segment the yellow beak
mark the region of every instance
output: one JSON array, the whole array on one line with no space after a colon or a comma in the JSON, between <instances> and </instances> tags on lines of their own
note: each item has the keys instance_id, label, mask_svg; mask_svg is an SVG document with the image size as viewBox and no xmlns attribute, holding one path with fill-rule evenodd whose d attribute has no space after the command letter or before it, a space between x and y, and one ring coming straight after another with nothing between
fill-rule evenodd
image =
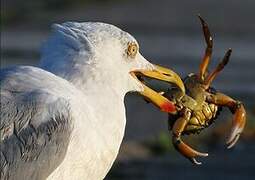
<instances>
[{"instance_id":1,"label":"yellow beak","mask_svg":"<svg viewBox=\"0 0 255 180\"><path fill-rule=\"evenodd\" d=\"M154 65L156 69L150 70L136 70L131 72L131 75L142 83L143 89L140 93L142 95L148 100L155 105L160 108L160 110L165 112L172 113L176 113L176 109L174 103L169 100L163 96L159 93L150 88L144 84L139 80L137 76L143 76L174 84L178 87L179 87L181 91L185 94L185 87L182 80L181 79L175 72L167 68L156 65Z\"/></svg>"}]
</instances>

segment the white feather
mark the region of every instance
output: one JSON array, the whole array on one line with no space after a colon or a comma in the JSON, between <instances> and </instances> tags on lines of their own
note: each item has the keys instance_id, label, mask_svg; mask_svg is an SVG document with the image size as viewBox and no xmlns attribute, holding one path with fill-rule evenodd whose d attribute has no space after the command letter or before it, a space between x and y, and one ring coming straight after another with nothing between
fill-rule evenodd
<instances>
[{"instance_id":1,"label":"white feather","mask_svg":"<svg viewBox=\"0 0 255 180\"><path fill-rule=\"evenodd\" d=\"M54 180L103 179L111 167L118 153L124 134L126 120L124 102L124 97L127 92L143 90L141 84L128 73L135 69L154 69L153 65L146 61L138 51L135 58L128 57L126 51L129 42L137 42L131 35L112 25L101 23L80 23L70 22L59 25L54 25L52 34L42 49L42 55L40 67L52 73L39 73L40 70L33 69L35 75L41 78L41 82L31 80L29 89L34 88L42 89L49 92L56 97L62 97L69 100L72 114L74 118L74 127L66 155L63 161L58 167L48 178L48 180Z\"/></svg>"}]
</instances>

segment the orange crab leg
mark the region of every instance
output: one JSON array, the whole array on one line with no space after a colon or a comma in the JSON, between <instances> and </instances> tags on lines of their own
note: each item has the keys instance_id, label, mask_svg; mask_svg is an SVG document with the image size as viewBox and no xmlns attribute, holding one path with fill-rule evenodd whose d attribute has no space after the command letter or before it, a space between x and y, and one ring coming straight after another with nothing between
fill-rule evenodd
<instances>
[{"instance_id":1,"label":"orange crab leg","mask_svg":"<svg viewBox=\"0 0 255 180\"><path fill-rule=\"evenodd\" d=\"M186 109L183 112L183 116L177 119L177 120L174 124L172 130L173 134L172 139L173 144L176 150L181 153L184 157L188 158L192 163L199 165L202 163L200 162L199 162L194 158L199 156L204 157L208 156L208 154L199 152L193 149L184 143L181 139L181 135L187 124L191 116L191 112Z\"/></svg>"},{"instance_id":2,"label":"orange crab leg","mask_svg":"<svg viewBox=\"0 0 255 180\"><path fill-rule=\"evenodd\" d=\"M223 59L218 65L214 71L209 74L205 80L204 85L205 83L205 88L208 89L212 82L222 69L226 66L229 61L230 56L232 52L232 49L229 49L225 54L224 58Z\"/></svg>"},{"instance_id":3,"label":"orange crab leg","mask_svg":"<svg viewBox=\"0 0 255 180\"><path fill-rule=\"evenodd\" d=\"M213 41L209 28L207 24L202 18L200 15L198 15L199 19L200 19L204 35L205 40L207 45L204 56L202 60L202 63L200 65L199 72L199 76L201 80L204 80L205 74L207 70L208 65L211 58L212 53Z\"/></svg>"},{"instance_id":4,"label":"orange crab leg","mask_svg":"<svg viewBox=\"0 0 255 180\"><path fill-rule=\"evenodd\" d=\"M221 106L227 106L234 115L232 123L232 126L231 131L226 143L227 144L227 148L230 148L234 146L238 140L245 126L246 122L246 112L244 106L241 102L237 101L226 95L221 93L217 93L214 95L209 95L207 99L207 101L215 104Z\"/></svg>"}]
</instances>

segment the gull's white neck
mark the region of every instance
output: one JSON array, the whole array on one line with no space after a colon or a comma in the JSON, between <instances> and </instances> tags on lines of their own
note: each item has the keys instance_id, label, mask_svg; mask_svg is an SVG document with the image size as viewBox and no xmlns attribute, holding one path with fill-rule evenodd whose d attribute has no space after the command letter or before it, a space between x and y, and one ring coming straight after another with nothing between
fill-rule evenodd
<instances>
[{"instance_id":1,"label":"gull's white neck","mask_svg":"<svg viewBox=\"0 0 255 180\"><path fill-rule=\"evenodd\" d=\"M41 64L42 68L55 74L69 81L77 90L78 95L74 94L71 99L71 109L73 109L74 123L74 128L66 156L63 162L48 179L66 179L70 180L75 179L103 179L110 168L117 155L124 134L126 119L125 115L124 98L126 92L130 91L141 90L141 85L128 74L134 67L138 69L148 64L140 55L140 59L132 60L125 54L128 42L135 42L135 39L127 33L111 25L100 23L66 23L54 26L55 31L46 44L43 50Z\"/></svg>"},{"instance_id":2,"label":"gull's white neck","mask_svg":"<svg viewBox=\"0 0 255 180\"><path fill-rule=\"evenodd\" d=\"M74 99L71 103L71 108L74 108L74 128L66 156L61 165L52 173L48 179L103 179L109 170L116 157L124 135L126 120L125 114L124 99L125 94L124 89L121 88L113 75L104 74L104 72L98 72L95 68L88 65L87 67L83 67L86 71L79 72L79 70L70 68L67 75L59 72L55 72L51 69L52 73L62 76L75 86L82 95L78 96L74 94Z\"/></svg>"}]
</instances>

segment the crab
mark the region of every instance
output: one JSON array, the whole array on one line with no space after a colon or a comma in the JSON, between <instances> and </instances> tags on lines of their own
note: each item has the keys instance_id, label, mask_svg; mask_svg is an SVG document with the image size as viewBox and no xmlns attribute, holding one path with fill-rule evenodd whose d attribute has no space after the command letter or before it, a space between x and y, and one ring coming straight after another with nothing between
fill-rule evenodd
<instances>
[{"instance_id":1,"label":"crab","mask_svg":"<svg viewBox=\"0 0 255 180\"><path fill-rule=\"evenodd\" d=\"M196 160L197 157L204 157L208 156L208 153L203 153L195 150L181 140L181 136L185 134L191 134L198 133L212 124L216 119L222 107L227 107L233 113L233 118L231 132L226 143L228 149L234 146L238 140L245 126L246 120L246 112L243 103L228 96L214 89L211 85L212 82L229 61L232 50L230 49L226 52L223 59L211 73L207 73L208 65L210 61L212 53L213 41L209 28L206 22L198 15L201 23L205 40L207 45L198 73L190 73L187 77L183 79L186 91L186 93L184 93L178 89L173 87L162 95L166 97L174 103L176 107L176 114L169 114L169 128L172 132L172 142L176 150L193 163L198 165L202 163Z\"/></svg>"}]
</instances>

